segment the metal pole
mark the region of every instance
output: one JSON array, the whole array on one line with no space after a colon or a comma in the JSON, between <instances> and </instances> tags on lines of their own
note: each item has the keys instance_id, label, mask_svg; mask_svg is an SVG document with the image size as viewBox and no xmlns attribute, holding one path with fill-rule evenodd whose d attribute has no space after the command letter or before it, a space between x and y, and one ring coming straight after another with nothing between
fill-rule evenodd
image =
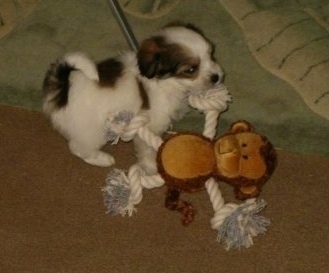
<instances>
[{"instance_id":1,"label":"metal pole","mask_svg":"<svg viewBox=\"0 0 329 273\"><path fill-rule=\"evenodd\" d=\"M108 3L114 16L122 31L132 51L137 51L139 46L137 41L132 30L131 29L129 24L125 17L125 16L117 0L108 0Z\"/></svg>"}]
</instances>

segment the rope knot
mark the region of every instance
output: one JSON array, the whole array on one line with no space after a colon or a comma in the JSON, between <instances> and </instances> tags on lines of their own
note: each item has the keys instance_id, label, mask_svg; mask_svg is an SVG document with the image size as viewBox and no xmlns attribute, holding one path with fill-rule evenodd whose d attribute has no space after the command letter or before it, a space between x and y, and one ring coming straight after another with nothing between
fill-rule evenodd
<instances>
[{"instance_id":1,"label":"rope knot","mask_svg":"<svg viewBox=\"0 0 329 273\"><path fill-rule=\"evenodd\" d=\"M206 91L200 94L194 95L190 95L188 99L190 105L200 111L205 112L214 110L220 112L226 111L228 107L228 103L232 103L232 97L229 93L225 85L224 84L220 84L214 88L206 90Z\"/></svg>"}]
</instances>

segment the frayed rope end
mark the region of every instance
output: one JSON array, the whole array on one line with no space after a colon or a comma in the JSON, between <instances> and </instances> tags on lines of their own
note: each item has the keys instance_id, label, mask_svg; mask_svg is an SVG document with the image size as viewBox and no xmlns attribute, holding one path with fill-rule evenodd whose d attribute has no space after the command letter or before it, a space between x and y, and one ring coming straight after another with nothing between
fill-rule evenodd
<instances>
[{"instance_id":1,"label":"frayed rope end","mask_svg":"<svg viewBox=\"0 0 329 273\"><path fill-rule=\"evenodd\" d=\"M107 209L106 213L113 215L117 215L119 214L123 216L132 216L136 209L132 204L129 204L129 199L131 191L128 179L124 171L119 169L115 169L109 173L106 179L106 186L102 188L104 203Z\"/></svg>"},{"instance_id":2,"label":"frayed rope end","mask_svg":"<svg viewBox=\"0 0 329 273\"><path fill-rule=\"evenodd\" d=\"M106 121L105 126L105 132L107 141L113 144L116 145L123 134L130 123L134 116L135 115L131 112L127 111L120 111L122 112L110 113Z\"/></svg>"},{"instance_id":3,"label":"frayed rope end","mask_svg":"<svg viewBox=\"0 0 329 273\"><path fill-rule=\"evenodd\" d=\"M258 215L259 212L264 209L267 204L264 200L249 199L242 204L233 211L232 214L227 217L222 224L218 229L218 234L217 241L226 243L226 250L232 249L239 249L243 247L249 248L253 243L252 237L265 233L268 229L266 227L270 225L270 220L263 216Z\"/></svg>"}]
</instances>

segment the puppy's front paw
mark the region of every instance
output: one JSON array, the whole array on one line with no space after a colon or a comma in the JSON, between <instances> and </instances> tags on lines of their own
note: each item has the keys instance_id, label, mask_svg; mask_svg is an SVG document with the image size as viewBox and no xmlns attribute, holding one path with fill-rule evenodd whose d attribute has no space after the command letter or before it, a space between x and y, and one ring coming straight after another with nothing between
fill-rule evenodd
<instances>
[{"instance_id":1,"label":"puppy's front paw","mask_svg":"<svg viewBox=\"0 0 329 273\"><path fill-rule=\"evenodd\" d=\"M116 163L114 157L107 153L100 151L99 151L92 156L84 159L87 163L101 167L108 167Z\"/></svg>"}]
</instances>

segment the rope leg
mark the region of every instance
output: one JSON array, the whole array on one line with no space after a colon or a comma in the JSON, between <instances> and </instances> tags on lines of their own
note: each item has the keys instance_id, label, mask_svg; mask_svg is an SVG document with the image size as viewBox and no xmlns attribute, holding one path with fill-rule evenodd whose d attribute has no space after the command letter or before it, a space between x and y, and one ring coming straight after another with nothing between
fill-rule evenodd
<instances>
[{"instance_id":1,"label":"rope leg","mask_svg":"<svg viewBox=\"0 0 329 273\"><path fill-rule=\"evenodd\" d=\"M224 221L226 217L230 215L238 206L239 205L233 204L226 204L225 206L225 202L223 198L217 182L212 178L210 178L205 184L207 192L209 196L215 213L213 218L211 220L211 225L213 229L218 229Z\"/></svg>"},{"instance_id":2,"label":"rope leg","mask_svg":"<svg viewBox=\"0 0 329 273\"><path fill-rule=\"evenodd\" d=\"M211 139L212 139L216 136L217 130L218 119L220 112L217 110L209 110L211 111L206 111L205 125L204 128L203 135Z\"/></svg>"},{"instance_id":3,"label":"rope leg","mask_svg":"<svg viewBox=\"0 0 329 273\"><path fill-rule=\"evenodd\" d=\"M134 164L129 170L128 175L128 179L130 183L130 187L131 191L129 200L129 204L136 205L141 202L143 195L142 197L143 188L151 189L160 187L164 185L164 181L161 177L160 175L155 175L147 176L140 166L138 164Z\"/></svg>"}]
</instances>

